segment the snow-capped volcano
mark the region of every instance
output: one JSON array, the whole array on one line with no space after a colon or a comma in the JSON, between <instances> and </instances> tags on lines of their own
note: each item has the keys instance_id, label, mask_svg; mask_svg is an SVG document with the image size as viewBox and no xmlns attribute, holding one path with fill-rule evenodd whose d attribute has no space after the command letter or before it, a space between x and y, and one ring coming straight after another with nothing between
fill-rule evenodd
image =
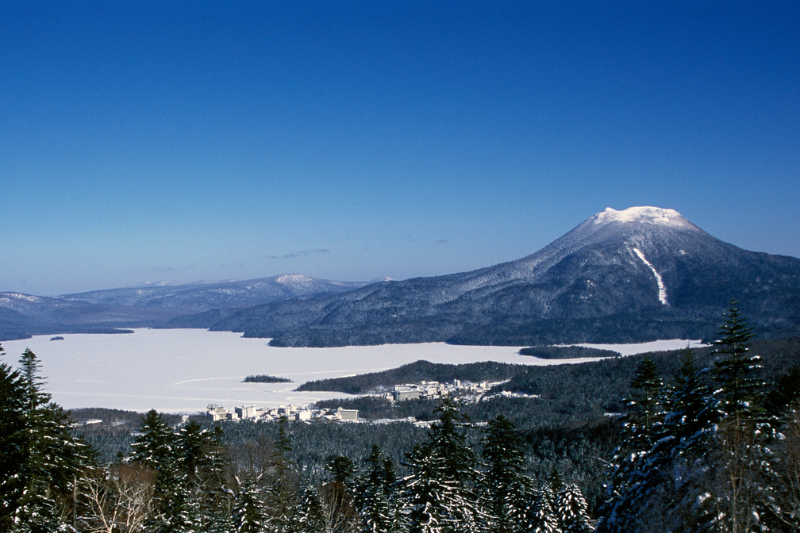
<instances>
[{"instance_id":1,"label":"snow-capped volcano","mask_svg":"<svg viewBox=\"0 0 800 533\"><path fill-rule=\"evenodd\" d=\"M606 208L532 255L513 261L466 273L369 285L359 290L300 301L279 302L242 311L213 326L218 329L232 329L253 336L273 337L276 345L333 345L439 341L473 344L504 344L517 345L557 342L613 342L712 336L716 331L721 314L732 297L738 298L754 324L761 326L761 336L800 327L800 259L749 252L718 240L691 223L675 210L644 206L618 210Z\"/></svg>"}]
</instances>

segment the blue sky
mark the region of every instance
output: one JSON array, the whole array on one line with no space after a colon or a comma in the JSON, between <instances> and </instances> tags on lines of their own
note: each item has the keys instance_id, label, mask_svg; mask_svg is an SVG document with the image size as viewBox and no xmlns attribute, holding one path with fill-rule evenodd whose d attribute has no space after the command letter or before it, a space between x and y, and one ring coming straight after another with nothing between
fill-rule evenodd
<instances>
[{"instance_id":1,"label":"blue sky","mask_svg":"<svg viewBox=\"0 0 800 533\"><path fill-rule=\"evenodd\" d=\"M531 254L600 210L645 205L673 208L716 237L750 250L800 257L800 4L793 2L461 2L0 2L0 289L51 295L159 281L246 279L295 272L326 279L363 280L448 274L496 264Z\"/></svg>"}]
</instances>

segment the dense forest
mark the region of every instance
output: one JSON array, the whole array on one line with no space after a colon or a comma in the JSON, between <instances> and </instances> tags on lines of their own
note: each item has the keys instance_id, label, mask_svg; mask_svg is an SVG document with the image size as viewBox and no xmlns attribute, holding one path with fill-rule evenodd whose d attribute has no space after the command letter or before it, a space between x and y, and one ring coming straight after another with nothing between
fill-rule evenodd
<instances>
[{"instance_id":1,"label":"dense forest","mask_svg":"<svg viewBox=\"0 0 800 533\"><path fill-rule=\"evenodd\" d=\"M101 418L114 424L73 425L68 416L43 390L35 354L25 351L17 371L0 363L0 531L153 532L225 531L372 532L672 531L796 531L800 526L800 370L797 366L799 339L791 339L768 345L752 341L752 333L734 305L727 314L717 342L709 349L611 359L585 364L530 368L502 365L496 368L508 381L500 388L538 394L540 398L503 398L463 405L453 398L392 403L372 397L351 400L369 419L413 417L430 423L425 428L410 423L252 422L212 424L150 412L143 416L123 411L81 411L81 419ZM429 380L447 381L444 371L463 376L464 369L441 370L427 363L415 368Z\"/></svg>"}]
</instances>

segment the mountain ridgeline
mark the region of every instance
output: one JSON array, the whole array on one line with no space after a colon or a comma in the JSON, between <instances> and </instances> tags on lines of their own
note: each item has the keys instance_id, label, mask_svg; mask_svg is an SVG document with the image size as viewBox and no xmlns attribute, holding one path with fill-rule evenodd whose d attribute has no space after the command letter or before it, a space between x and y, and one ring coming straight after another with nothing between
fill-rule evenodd
<instances>
[{"instance_id":1,"label":"mountain ridgeline","mask_svg":"<svg viewBox=\"0 0 800 533\"><path fill-rule=\"evenodd\" d=\"M273 346L338 346L395 343L446 342L457 344L530 346L554 344L639 342L667 338L712 338L717 331L720 316L734 296L763 338L785 337L800 334L800 259L747 251L712 237L673 210L650 207L635 207L620 211L606 208L536 253L515 261L465 273L367 284L317 280L296 274L247 281L134 287L47 298L0 292L0 340L42 334L95 331L102 332L125 327L189 327L242 332L245 336L270 338Z\"/></svg>"},{"instance_id":2,"label":"mountain ridgeline","mask_svg":"<svg viewBox=\"0 0 800 533\"><path fill-rule=\"evenodd\" d=\"M363 286L367 283L320 280L297 274L240 281L202 282L183 284L149 284L127 288L103 290L52 297L42 297L10 292L0 293L0 340L24 338L34 334L75 333L108 333L124 327L207 327L237 309L292 298L305 298L318 295L352 290Z\"/></svg>"},{"instance_id":3,"label":"mountain ridgeline","mask_svg":"<svg viewBox=\"0 0 800 533\"><path fill-rule=\"evenodd\" d=\"M538 252L518 260L475 271L444 276L377 283L352 291L300 300L287 300L240 310L212 325L212 329L240 331L249 337L270 337L274 346L334 346L443 341L458 344L527 345L588 342L635 342L666 338L710 338L717 332L720 314L735 296L763 337L786 336L800 332L800 259L746 251L717 239L690 223L676 211L643 206L620 211L605 209Z\"/></svg>"}]
</instances>

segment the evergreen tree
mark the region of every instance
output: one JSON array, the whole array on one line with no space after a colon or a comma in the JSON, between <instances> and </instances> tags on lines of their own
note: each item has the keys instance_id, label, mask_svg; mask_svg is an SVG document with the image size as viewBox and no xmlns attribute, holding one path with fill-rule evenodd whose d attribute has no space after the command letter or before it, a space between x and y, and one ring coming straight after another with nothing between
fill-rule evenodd
<instances>
[{"instance_id":1,"label":"evergreen tree","mask_svg":"<svg viewBox=\"0 0 800 533\"><path fill-rule=\"evenodd\" d=\"M196 478L204 459L201 452L202 446L198 441L200 437L196 427L191 427L189 441L185 442L174 433L161 414L151 409L143 418L140 434L132 445L133 452L130 461L143 465L156 473L151 516L148 522L148 529L155 533L181 533L194 531L200 523L202 515L200 495L190 489L191 484ZM186 469L191 469L191 478Z\"/></svg>"},{"instance_id":2,"label":"evergreen tree","mask_svg":"<svg viewBox=\"0 0 800 533\"><path fill-rule=\"evenodd\" d=\"M221 427L217 426L211 431L202 427L199 423L192 421L181 428L177 438L179 462L186 479L186 486L200 527L206 527L218 516L224 516L228 501L228 496L222 489L226 476L225 469L228 463L222 442L223 434Z\"/></svg>"},{"instance_id":3,"label":"evergreen tree","mask_svg":"<svg viewBox=\"0 0 800 533\"><path fill-rule=\"evenodd\" d=\"M399 530L399 514L393 492L394 472L387 472L387 466L392 467L391 462L384 457L377 445L373 445L371 453L367 460L368 470L359 485L356 493L355 502L362 521L361 532L366 533L390 533Z\"/></svg>"},{"instance_id":4,"label":"evergreen tree","mask_svg":"<svg viewBox=\"0 0 800 533\"><path fill-rule=\"evenodd\" d=\"M526 531L532 533L560 533L559 524L552 505L555 501L555 496L550 484L546 483L538 490L530 513Z\"/></svg>"},{"instance_id":5,"label":"evergreen tree","mask_svg":"<svg viewBox=\"0 0 800 533\"><path fill-rule=\"evenodd\" d=\"M427 442L417 445L407 456L407 464L411 472L403 481L405 504L408 510L409 528L410 533L434 533L469 532L478 530L478 520L484 518L475 504L474 484L477 474L475 470L475 456L467 445L461 428L466 419L453 399L445 398L436 410L439 418L429 431Z\"/></svg>"},{"instance_id":6,"label":"evergreen tree","mask_svg":"<svg viewBox=\"0 0 800 533\"><path fill-rule=\"evenodd\" d=\"M725 321L722 325L719 333L722 337L712 343L717 347L714 353L719 354L722 358L716 362L715 376L721 388L719 395L722 409L726 415L739 413L746 418L755 415L753 402L764 392L764 383L754 375L761 367L759 356L749 356L747 344L754 336L753 330L742 316L737 301L733 299L728 310L724 315Z\"/></svg>"},{"instance_id":7,"label":"evergreen tree","mask_svg":"<svg viewBox=\"0 0 800 533\"><path fill-rule=\"evenodd\" d=\"M307 486L303 491L299 501L296 506L290 528L291 533L327 533L328 531L325 513L321 499L316 489L312 486Z\"/></svg>"},{"instance_id":8,"label":"evergreen tree","mask_svg":"<svg viewBox=\"0 0 800 533\"><path fill-rule=\"evenodd\" d=\"M232 514L233 529L232 533L262 533L267 531L268 518L261 490L259 486L258 479L248 476L240 486L238 496L235 502Z\"/></svg>"},{"instance_id":9,"label":"evergreen tree","mask_svg":"<svg viewBox=\"0 0 800 533\"><path fill-rule=\"evenodd\" d=\"M638 475L634 477L627 493L632 513L626 516L628 529L644 529L655 523L664 529L685 528L689 522L697 521L698 513L696 505L699 496L698 487L707 484L708 469L707 450L714 442L716 423L720 420L721 414L712 390L706 383L706 369L698 369L693 351L687 348L682 354L681 368L673 380L672 386L665 390L668 395L663 402L670 407L661 429L641 465Z\"/></svg>"},{"instance_id":10,"label":"evergreen tree","mask_svg":"<svg viewBox=\"0 0 800 533\"><path fill-rule=\"evenodd\" d=\"M168 461L177 461L179 456L177 448L178 444L175 435L160 413L151 409L144 417L139 431L139 435L131 445L132 449L131 461L139 463L157 471Z\"/></svg>"},{"instance_id":11,"label":"evergreen tree","mask_svg":"<svg viewBox=\"0 0 800 533\"><path fill-rule=\"evenodd\" d=\"M629 449L638 450L646 450L651 446L654 438L658 433L664 415L662 397L663 382L659 376L655 362L649 355L645 355L637 367L634 377L630 384L633 393L627 403L629 411L626 417L625 422L627 433L626 444Z\"/></svg>"},{"instance_id":12,"label":"evergreen tree","mask_svg":"<svg viewBox=\"0 0 800 533\"><path fill-rule=\"evenodd\" d=\"M153 495L153 511L147 525L147 530L152 533L190 533L196 531L199 510L187 487L185 472L181 472L179 462L175 458L169 457L158 465L158 474Z\"/></svg>"},{"instance_id":13,"label":"evergreen tree","mask_svg":"<svg viewBox=\"0 0 800 533\"><path fill-rule=\"evenodd\" d=\"M665 433L675 439L675 443L670 445L675 449L675 453L682 453L684 450L701 446L714 424L719 421L721 414L718 408L718 403L713 396L713 392L706 382L706 370L698 368L693 350L687 348L682 354L681 367L671 389L670 411L665 418Z\"/></svg>"},{"instance_id":14,"label":"evergreen tree","mask_svg":"<svg viewBox=\"0 0 800 533\"><path fill-rule=\"evenodd\" d=\"M559 471L557 467L553 467L548 479L546 487L552 491L553 495L551 498L551 503L555 503L555 496L564 486L563 480Z\"/></svg>"},{"instance_id":15,"label":"evergreen tree","mask_svg":"<svg viewBox=\"0 0 800 533\"><path fill-rule=\"evenodd\" d=\"M598 525L598 532L621 532L631 530L631 521L635 519L641 505L640 499L646 487L656 480L650 476L654 473L648 471L653 444L661 437L664 399L661 395L664 386L652 358L646 355L638 365L631 383L632 395L627 402L628 414L623 418L625 437L622 445L616 450L612 463L613 471L610 482L606 485L607 499L600 508L601 520ZM565 487L560 493L570 487Z\"/></svg>"},{"instance_id":16,"label":"evergreen tree","mask_svg":"<svg viewBox=\"0 0 800 533\"><path fill-rule=\"evenodd\" d=\"M763 385L756 377L760 358L748 357L746 343L753 336L734 301L728 311L716 352L724 357L717 361L713 374L717 384L716 391L707 383L707 371L698 368L691 350L684 352L680 372L665 397L659 400L670 409L661 424L657 422L645 440L643 431L633 431L615 456L616 469L608 490L608 500L600 507L602 518L597 528L598 533L636 531L767 531L769 516L778 517L779 482L782 456L773 450L781 449L781 439L775 439L769 424L764 423L756 402L762 395ZM653 383L652 374L640 366L635 379L643 392L643 384Z\"/></svg>"},{"instance_id":17,"label":"evergreen tree","mask_svg":"<svg viewBox=\"0 0 800 533\"><path fill-rule=\"evenodd\" d=\"M3 361L0 365L0 531L8 531L17 507L18 501L24 490L25 481L21 474L21 467L24 462L26 454L26 439L23 415L23 391L24 387L19 372L11 368ZM0 345L0 357L6 355Z\"/></svg>"},{"instance_id":18,"label":"evergreen tree","mask_svg":"<svg viewBox=\"0 0 800 533\"><path fill-rule=\"evenodd\" d=\"M262 482L266 487L266 501L269 519L269 529L275 531L281 531L287 528L290 522L292 511L296 504L297 490L297 484L294 476L293 465L288 455L292 450L291 441L288 434L288 419L283 415L278 422L278 437L272 447L271 460L271 465L267 474L263 476Z\"/></svg>"},{"instance_id":19,"label":"evergreen tree","mask_svg":"<svg viewBox=\"0 0 800 533\"><path fill-rule=\"evenodd\" d=\"M723 418L715 435L714 446L710 451L714 459L706 516L708 529L722 531L760 531L766 527L761 517L767 515L776 492L769 480L776 465L771 447L776 435L778 417L767 417L759 404L765 395L766 385L757 375L761 365L761 357L749 355L748 341L754 337L753 331L742 316L736 301L732 300L720 332L721 338L713 343L717 348L714 352L722 357L716 362L715 375L718 385L715 396L718 400Z\"/></svg>"},{"instance_id":20,"label":"evergreen tree","mask_svg":"<svg viewBox=\"0 0 800 533\"><path fill-rule=\"evenodd\" d=\"M556 501L556 515L561 533L591 533L594 529L587 512L587 503L581 491L577 485L573 484L569 484L558 493Z\"/></svg>"},{"instance_id":21,"label":"evergreen tree","mask_svg":"<svg viewBox=\"0 0 800 533\"><path fill-rule=\"evenodd\" d=\"M532 493L531 489L532 483L522 472L525 464L521 439L512 422L502 415L499 415L488 423L484 440L482 454L484 462L488 469L482 476L482 490L487 501L487 508L492 520L490 531L500 533L511 533L523 530L527 522L526 507Z\"/></svg>"},{"instance_id":22,"label":"evergreen tree","mask_svg":"<svg viewBox=\"0 0 800 533\"><path fill-rule=\"evenodd\" d=\"M50 395L43 391L43 380L39 375L40 362L33 352L26 349L20 359L19 387L14 386L9 389L21 394L20 399L3 402L12 407L17 406L21 411L8 413L3 416L19 417L18 421L10 422L12 426L22 427L22 432L10 436L15 445L23 444L15 481L8 485L10 498L2 504L10 503L12 507L5 509L11 516L11 532L46 532L68 527L72 508L71 502L76 489L76 481L93 462L93 453L89 446L71 435L69 415L55 403L50 402ZM18 454L20 450L12 448L11 453Z\"/></svg>"}]
</instances>

